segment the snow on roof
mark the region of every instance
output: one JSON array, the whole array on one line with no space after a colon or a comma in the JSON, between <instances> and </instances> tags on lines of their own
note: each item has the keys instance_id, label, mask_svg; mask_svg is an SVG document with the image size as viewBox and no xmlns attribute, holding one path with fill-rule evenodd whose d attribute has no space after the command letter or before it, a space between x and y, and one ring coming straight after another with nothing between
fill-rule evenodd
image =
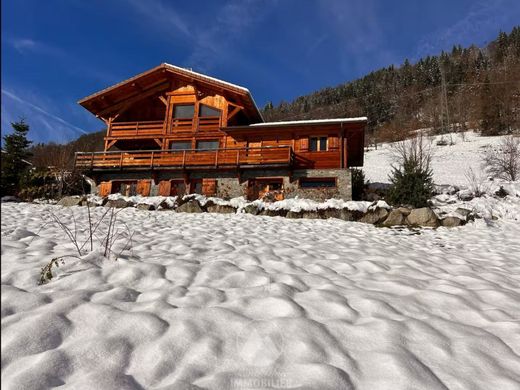
<instances>
[{"instance_id":1,"label":"snow on roof","mask_svg":"<svg viewBox=\"0 0 520 390\"><path fill-rule=\"evenodd\" d=\"M215 82L226 85L233 88L239 89L247 93L251 93L250 92L247 88L234 84L200 73L194 71L189 69L180 67L167 63L163 63L165 66L181 72L189 73L197 77L204 78L209 80Z\"/></svg>"},{"instance_id":2,"label":"snow on roof","mask_svg":"<svg viewBox=\"0 0 520 390\"><path fill-rule=\"evenodd\" d=\"M248 127L268 127L273 126L294 125L317 124L338 123L361 122L366 122L368 117L355 117L353 118L343 118L327 119L305 120L287 121L271 122L267 122L250 124ZM235 127L240 127L239 125Z\"/></svg>"}]
</instances>

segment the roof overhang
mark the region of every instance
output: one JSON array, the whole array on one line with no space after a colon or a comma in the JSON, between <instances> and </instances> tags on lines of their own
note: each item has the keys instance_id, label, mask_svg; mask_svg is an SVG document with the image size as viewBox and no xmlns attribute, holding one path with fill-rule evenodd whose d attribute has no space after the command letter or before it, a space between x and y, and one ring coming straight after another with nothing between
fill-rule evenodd
<instances>
[{"instance_id":1,"label":"roof overhang","mask_svg":"<svg viewBox=\"0 0 520 390\"><path fill-rule=\"evenodd\" d=\"M155 91L152 87L159 91L163 88L168 88L169 78L176 78L184 82L195 82L199 85L209 88L218 92L233 100L237 100L244 105L247 115L252 121L263 122L263 118L260 111L249 90L241 86L173 65L167 63L163 63L158 66L99 91L79 100L78 103L98 117L110 110L110 107L115 107L131 97L136 97L145 90ZM137 88L131 88L137 86Z\"/></svg>"},{"instance_id":2,"label":"roof overhang","mask_svg":"<svg viewBox=\"0 0 520 390\"><path fill-rule=\"evenodd\" d=\"M353 118L340 118L328 119L306 120L287 121L271 122L256 123L248 125L242 126L232 126L224 128L225 131L231 131L235 130L240 131L249 129L250 130L255 130L267 128L275 128L296 127L319 126L339 124L347 123L352 124L366 124L368 120L367 117L357 117Z\"/></svg>"}]
</instances>

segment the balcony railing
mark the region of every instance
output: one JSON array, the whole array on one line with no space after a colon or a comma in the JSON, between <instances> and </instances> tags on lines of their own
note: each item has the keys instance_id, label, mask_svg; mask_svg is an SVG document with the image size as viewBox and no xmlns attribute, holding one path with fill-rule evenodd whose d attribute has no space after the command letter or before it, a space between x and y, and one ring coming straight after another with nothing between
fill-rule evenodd
<instances>
[{"instance_id":1,"label":"balcony railing","mask_svg":"<svg viewBox=\"0 0 520 390\"><path fill-rule=\"evenodd\" d=\"M272 166L291 166L295 157L291 146L281 146L279 147L270 147L226 149L168 150L128 151L92 152L77 152L75 158L75 168L95 170L106 169L121 169L136 168L143 169L166 168L192 169L197 168L251 167Z\"/></svg>"},{"instance_id":2,"label":"balcony railing","mask_svg":"<svg viewBox=\"0 0 520 390\"><path fill-rule=\"evenodd\" d=\"M110 126L109 137L116 138L130 138L135 137L139 138L148 137L161 137L165 134L163 121L140 121L136 122L112 122ZM219 130L220 126L220 117L184 118L173 118L171 124L171 133L189 132L190 133L197 131L210 131Z\"/></svg>"}]
</instances>

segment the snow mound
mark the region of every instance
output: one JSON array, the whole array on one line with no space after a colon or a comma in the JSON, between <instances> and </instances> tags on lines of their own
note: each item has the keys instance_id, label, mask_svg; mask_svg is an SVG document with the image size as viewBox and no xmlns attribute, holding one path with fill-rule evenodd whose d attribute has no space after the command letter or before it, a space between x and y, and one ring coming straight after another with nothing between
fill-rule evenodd
<instances>
[{"instance_id":1,"label":"snow mound","mask_svg":"<svg viewBox=\"0 0 520 390\"><path fill-rule=\"evenodd\" d=\"M17 203L2 204L2 310L2 384L8 389L81 388L118 389L187 389L290 388L321 389L517 389L520 382L520 257L520 223L512 220L497 220L491 224L481 219L460 228L431 230L381 229L371 225L333 220L295 220L235 214L144 213L129 207L118 214L134 233L132 249L116 261L107 261L94 252L85 261L67 260L57 277L43 286L37 285L40 270L51 258L71 253L72 247L58 226L41 221L47 209L70 221L69 210L58 206ZM87 225L87 208L74 208L78 227ZM316 207L299 201L290 207ZM105 211L101 208L93 208L94 219ZM506 207L520 211L520 204L512 202Z\"/></svg>"}]
</instances>

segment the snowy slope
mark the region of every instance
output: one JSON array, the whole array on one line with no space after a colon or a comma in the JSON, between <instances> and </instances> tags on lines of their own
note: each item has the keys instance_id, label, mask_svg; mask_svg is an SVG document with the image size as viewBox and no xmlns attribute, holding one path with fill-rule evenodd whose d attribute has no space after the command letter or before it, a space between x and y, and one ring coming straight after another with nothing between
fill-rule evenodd
<instances>
[{"instance_id":1,"label":"snowy slope","mask_svg":"<svg viewBox=\"0 0 520 390\"><path fill-rule=\"evenodd\" d=\"M460 134L453 133L445 136L445 140L453 140L454 145L439 146L435 143L440 139L440 136L432 137L429 141L432 147L433 153L432 169L435 183L441 185L445 184L449 185L466 186L468 185L465 175L470 167L477 173L481 173L481 160L483 150L490 145L497 145L504 138L503 136L489 137L482 137L473 132L466 132L463 139ZM391 171L392 158L391 153L392 144L379 144L377 150L372 149L365 153L365 160L363 169L368 180L373 183L389 183L388 177Z\"/></svg>"},{"instance_id":2,"label":"snowy slope","mask_svg":"<svg viewBox=\"0 0 520 390\"><path fill-rule=\"evenodd\" d=\"M93 255L81 261L70 259L60 270L59 276L44 286L36 285L40 268L53 257L74 252L59 227L41 224L45 210L52 210L71 226L73 213L81 229L86 228L86 208L20 204L2 204L2 383L5 389L247 389L288 388L297 389L419 389L516 390L520 389L520 224L515 220L477 221L460 228L412 231L377 228L371 225L333 220L296 220L246 215L193 214L125 209L120 214L135 233L132 249L115 262ZM520 213L519 203L509 205ZM99 216L103 208L93 210Z\"/></svg>"}]
</instances>

